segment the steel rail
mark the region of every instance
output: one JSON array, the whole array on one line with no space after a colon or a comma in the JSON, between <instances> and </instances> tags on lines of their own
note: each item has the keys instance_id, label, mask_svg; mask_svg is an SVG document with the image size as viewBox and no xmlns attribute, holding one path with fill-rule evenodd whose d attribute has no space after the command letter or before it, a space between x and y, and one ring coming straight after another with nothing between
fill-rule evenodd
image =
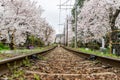
<instances>
[{"instance_id":1,"label":"steel rail","mask_svg":"<svg viewBox=\"0 0 120 80\"><path fill-rule=\"evenodd\" d=\"M74 50L74 49L63 46L60 46L67 50L74 53L75 54L86 59L88 59L92 56L96 57L96 60L103 62L102 63L112 67L119 67L120 69L120 59L117 59L109 57L105 57L92 54L86 53L80 51Z\"/></svg>"},{"instance_id":2,"label":"steel rail","mask_svg":"<svg viewBox=\"0 0 120 80\"><path fill-rule=\"evenodd\" d=\"M54 47L52 47L48 49L37 53L33 53L25 55L18 56L16 57L5 59L0 61L0 76L8 72L9 72L9 68L8 63L12 68L12 66L17 65L19 65L22 61L26 59L26 57L29 57L33 55L39 55L37 54L44 55L56 48L56 46ZM16 64L15 65L15 63L16 63Z\"/></svg>"}]
</instances>

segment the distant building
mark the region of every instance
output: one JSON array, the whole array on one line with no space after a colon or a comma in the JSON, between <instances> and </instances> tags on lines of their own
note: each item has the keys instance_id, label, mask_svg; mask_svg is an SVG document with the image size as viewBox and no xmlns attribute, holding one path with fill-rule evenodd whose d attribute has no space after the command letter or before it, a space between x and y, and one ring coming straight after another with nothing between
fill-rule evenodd
<instances>
[{"instance_id":1,"label":"distant building","mask_svg":"<svg viewBox=\"0 0 120 80\"><path fill-rule=\"evenodd\" d=\"M56 43L59 43L64 44L64 34L57 34L55 40Z\"/></svg>"}]
</instances>

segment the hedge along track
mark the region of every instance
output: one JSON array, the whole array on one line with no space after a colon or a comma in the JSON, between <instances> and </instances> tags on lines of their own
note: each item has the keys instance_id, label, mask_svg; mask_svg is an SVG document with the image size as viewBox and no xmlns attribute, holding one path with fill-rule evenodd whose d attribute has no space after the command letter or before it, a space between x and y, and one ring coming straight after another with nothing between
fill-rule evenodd
<instances>
[{"instance_id":1,"label":"hedge along track","mask_svg":"<svg viewBox=\"0 0 120 80\"><path fill-rule=\"evenodd\" d=\"M0 76L8 72L9 72L10 69L9 68L10 65L11 67L15 65L15 66L18 65L18 66L22 64L20 63L27 58L29 58L34 55L39 55L37 54L43 55L48 52L49 52L55 48L56 47L52 47L48 49L40 52L38 53L33 53L25 55L19 56L18 56L11 58L5 59L0 61ZM0 80L1 80L1 79L0 78Z\"/></svg>"},{"instance_id":2,"label":"hedge along track","mask_svg":"<svg viewBox=\"0 0 120 80\"><path fill-rule=\"evenodd\" d=\"M82 56L78 56L78 55L72 53L77 53L72 51L68 51L60 47L57 47L52 51L44 55L41 59L35 60L31 60L31 66L22 66L19 68L18 69L18 73L20 73L19 71L21 70L23 73L16 77L17 76L11 76L15 74L8 73L1 77L1 79L5 80L5 78L11 78L11 80L120 80L120 68L113 67L109 65L106 64L106 65L97 60L95 61L88 60Z\"/></svg>"}]
</instances>

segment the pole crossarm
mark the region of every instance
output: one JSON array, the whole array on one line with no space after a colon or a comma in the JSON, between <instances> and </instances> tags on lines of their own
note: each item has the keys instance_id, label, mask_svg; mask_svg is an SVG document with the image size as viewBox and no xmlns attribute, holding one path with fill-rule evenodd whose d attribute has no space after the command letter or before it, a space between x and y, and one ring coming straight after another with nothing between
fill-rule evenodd
<instances>
[{"instance_id":1,"label":"pole crossarm","mask_svg":"<svg viewBox=\"0 0 120 80\"><path fill-rule=\"evenodd\" d=\"M62 7L67 6L75 6L73 5L56 5L59 6L64 6Z\"/></svg>"},{"instance_id":2,"label":"pole crossarm","mask_svg":"<svg viewBox=\"0 0 120 80\"><path fill-rule=\"evenodd\" d=\"M61 4L62 5L64 5L70 1L71 0L67 0L67 1Z\"/></svg>"}]
</instances>

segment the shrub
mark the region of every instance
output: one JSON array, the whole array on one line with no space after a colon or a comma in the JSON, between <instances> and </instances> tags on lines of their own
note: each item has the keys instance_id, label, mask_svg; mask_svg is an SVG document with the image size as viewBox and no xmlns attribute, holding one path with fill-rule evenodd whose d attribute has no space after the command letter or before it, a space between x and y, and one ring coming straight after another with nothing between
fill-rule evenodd
<instances>
[{"instance_id":1,"label":"shrub","mask_svg":"<svg viewBox=\"0 0 120 80\"><path fill-rule=\"evenodd\" d=\"M7 49L9 49L9 47L1 43L0 44L0 50Z\"/></svg>"}]
</instances>

